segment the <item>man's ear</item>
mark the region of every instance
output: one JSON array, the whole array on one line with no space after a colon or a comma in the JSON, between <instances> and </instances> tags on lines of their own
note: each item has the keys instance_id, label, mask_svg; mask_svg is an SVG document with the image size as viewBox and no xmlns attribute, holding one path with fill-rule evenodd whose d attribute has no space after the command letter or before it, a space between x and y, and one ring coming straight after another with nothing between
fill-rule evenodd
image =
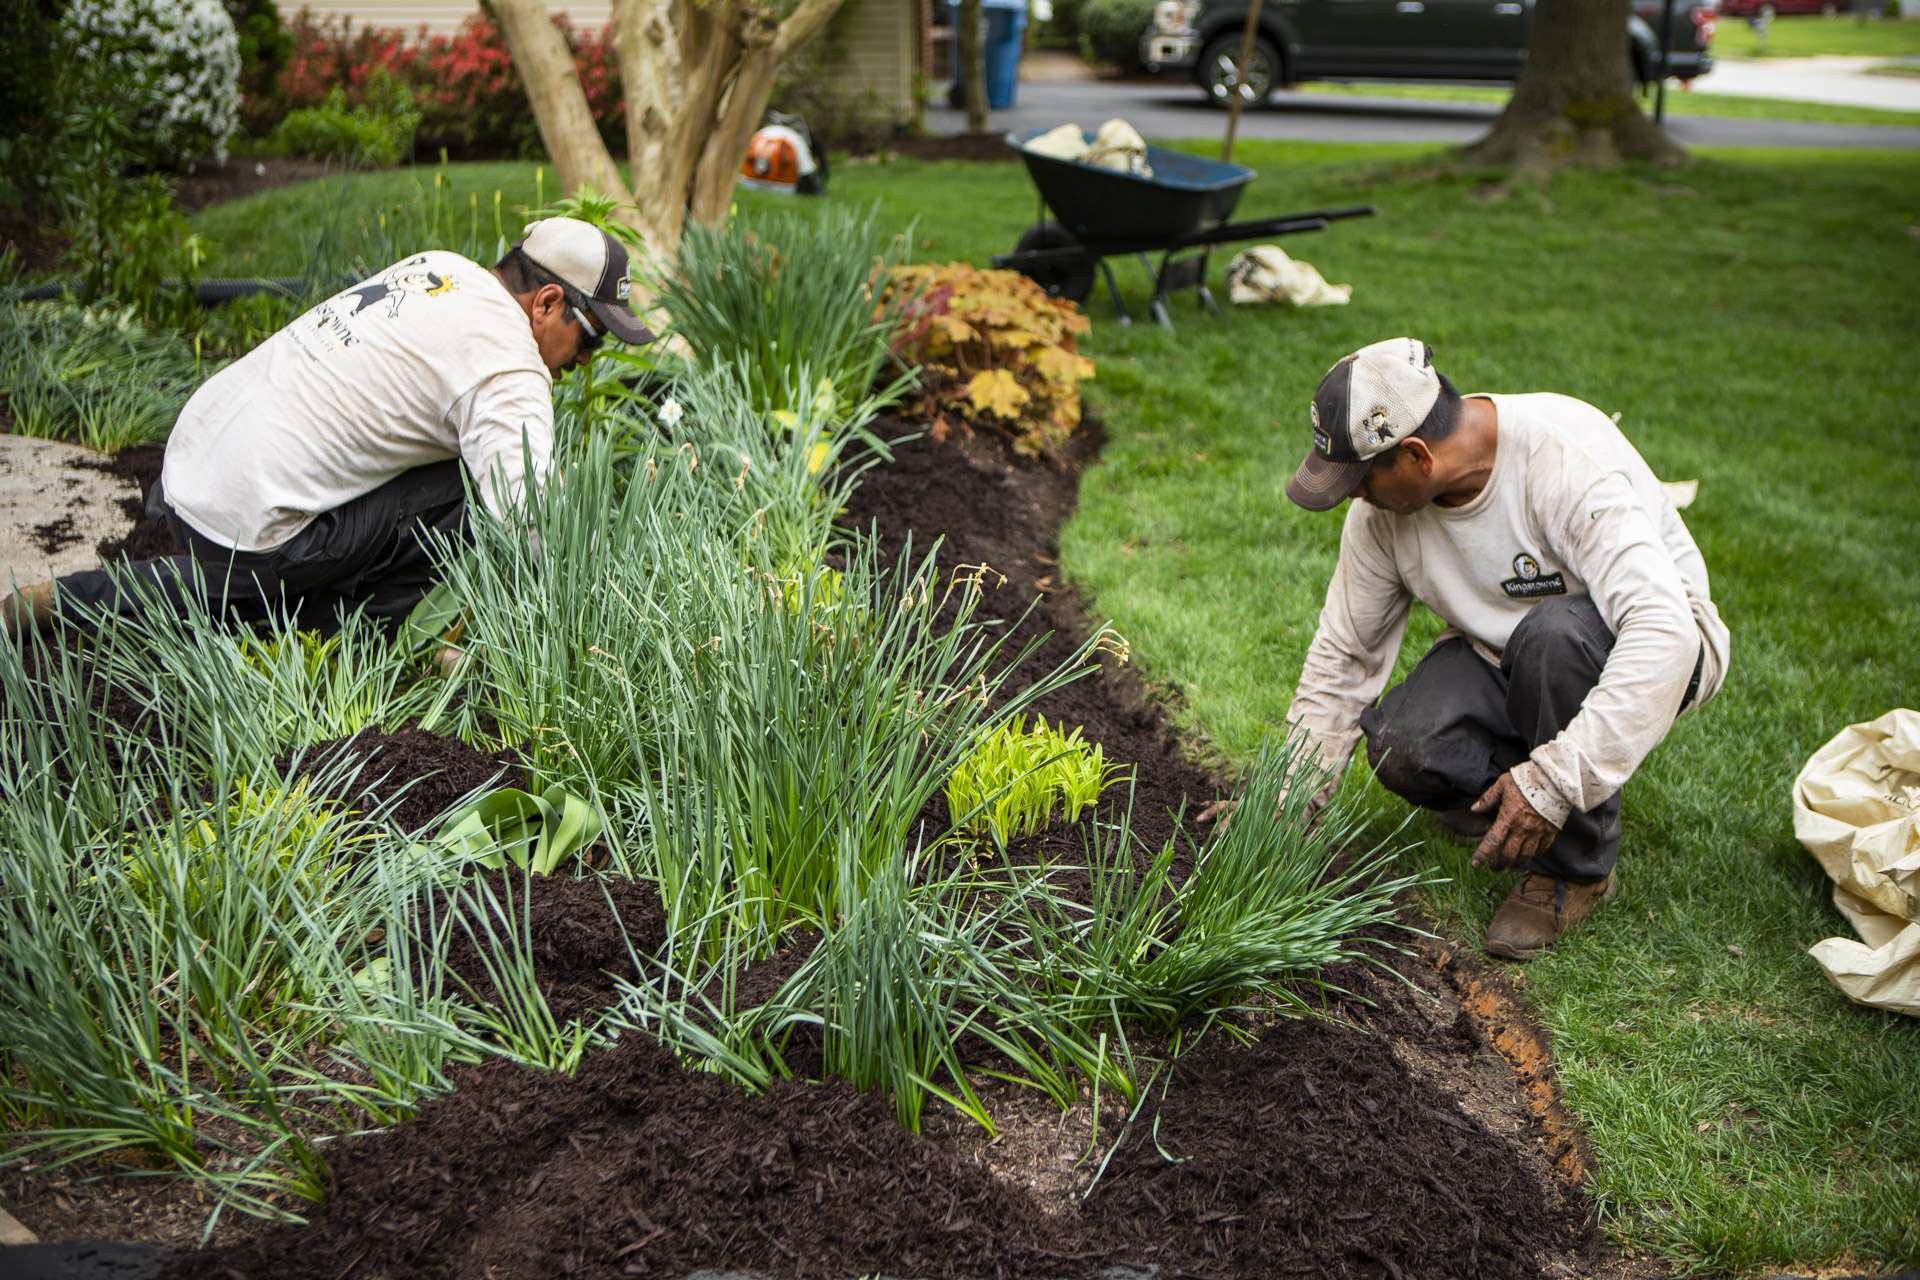
<instances>
[{"instance_id":1,"label":"man's ear","mask_svg":"<svg viewBox=\"0 0 1920 1280\"><path fill-rule=\"evenodd\" d=\"M540 286L534 293L533 306L535 310L553 313L564 305L565 292L560 286L549 283Z\"/></svg>"},{"instance_id":2,"label":"man's ear","mask_svg":"<svg viewBox=\"0 0 1920 1280\"><path fill-rule=\"evenodd\" d=\"M1424 476L1431 476L1435 468L1435 459L1431 448L1425 441L1411 437L1400 442L1400 448L1421 471Z\"/></svg>"}]
</instances>

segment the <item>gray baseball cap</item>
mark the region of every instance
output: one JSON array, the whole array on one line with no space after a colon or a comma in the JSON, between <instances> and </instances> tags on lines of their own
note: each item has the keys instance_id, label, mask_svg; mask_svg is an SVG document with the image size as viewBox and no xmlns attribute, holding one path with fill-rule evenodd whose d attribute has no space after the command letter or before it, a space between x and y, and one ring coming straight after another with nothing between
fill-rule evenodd
<instances>
[{"instance_id":1,"label":"gray baseball cap","mask_svg":"<svg viewBox=\"0 0 1920 1280\"><path fill-rule=\"evenodd\" d=\"M601 327L631 345L653 342L656 336L631 309L628 251L613 236L583 220L558 216L533 223L518 247L533 264L566 284L587 299L587 307Z\"/></svg>"},{"instance_id":2,"label":"gray baseball cap","mask_svg":"<svg viewBox=\"0 0 1920 1280\"><path fill-rule=\"evenodd\" d=\"M1432 348L1419 340L1403 337L1376 342L1342 358L1323 376L1310 407L1314 446L1285 488L1288 498L1305 509L1322 512L1339 504L1358 488L1372 460L1425 426L1451 421L1460 412L1460 396L1432 364Z\"/></svg>"}]
</instances>

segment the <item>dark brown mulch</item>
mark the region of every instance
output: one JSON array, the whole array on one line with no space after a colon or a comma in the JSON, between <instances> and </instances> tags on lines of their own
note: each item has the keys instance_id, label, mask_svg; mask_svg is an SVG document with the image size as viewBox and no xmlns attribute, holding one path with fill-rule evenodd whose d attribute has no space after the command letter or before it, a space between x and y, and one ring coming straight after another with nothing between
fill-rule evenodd
<instances>
[{"instance_id":1,"label":"dark brown mulch","mask_svg":"<svg viewBox=\"0 0 1920 1280\"><path fill-rule=\"evenodd\" d=\"M134 524L122 538L101 540L96 549L103 562L123 556L133 560L156 559L179 551L169 524L146 513L146 498L160 477L164 459L164 444L134 446L96 464L100 469L133 482L139 486L139 497L128 496L119 500L123 512Z\"/></svg>"},{"instance_id":2,"label":"dark brown mulch","mask_svg":"<svg viewBox=\"0 0 1920 1280\"><path fill-rule=\"evenodd\" d=\"M393 800L392 816L403 830L418 833L468 794L487 786L523 788L528 784L516 753L506 750L486 754L454 738L438 736L410 724L390 734L367 729L351 737L317 744L306 752L314 770L324 770L330 762L353 758L361 764L355 784L356 794L330 797L345 804L362 804Z\"/></svg>"},{"instance_id":3,"label":"dark brown mulch","mask_svg":"<svg viewBox=\"0 0 1920 1280\"><path fill-rule=\"evenodd\" d=\"M340 171L339 164L297 157L230 157L225 163L201 162L192 173L174 176L175 200L182 211L190 213L211 205L306 181Z\"/></svg>"},{"instance_id":4,"label":"dark brown mulch","mask_svg":"<svg viewBox=\"0 0 1920 1280\"><path fill-rule=\"evenodd\" d=\"M1004 131L893 139L882 145L885 152L912 159L988 162L1007 162L1017 158L1016 151L1007 143Z\"/></svg>"},{"instance_id":5,"label":"dark brown mulch","mask_svg":"<svg viewBox=\"0 0 1920 1280\"><path fill-rule=\"evenodd\" d=\"M41 551L50 554L81 541L81 535L76 531L72 515L63 515L53 520L32 526L28 531L31 542Z\"/></svg>"},{"instance_id":6,"label":"dark brown mulch","mask_svg":"<svg viewBox=\"0 0 1920 1280\"><path fill-rule=\"evenodd\" d=\"M1527 1277L1594 1247L1585 1202L1542 1180L1539 1161L1485 1127L1448 1094L1405 1069L1393 1046L1472 1063L1482 1048L1465 1018L1433 1023L1387 978L1357 964L1330 976L1376 1005L1337 1007L1376 1030L1281 1022L1246 1048L1220 1032L1189 1054L1121 1139L1102 1180L1089 1199L1045 1202L992 1173L953 1136L916 1138L902 1130L888 1101L845 1086L781 1083L758 1099L673 1064L648 1037L634 1033L566 1079L496 1063L467 1072L454 1092L393 1131L329 1147L335 1194L307 1229L273 1229L227 1249L183 1257L180 1275L414 1277L681 1276L696 1268L742 1268L778 1276L1092 1276L1110 1264L1159 1265L1163 1276ZM991 562L1011 580L990 602L994 613L1015 613L1037 589L1048 624L1078 633L1077 604L1053 579L1053 533L1073 504L1074 474L1098 446L1091 435L1060 470L1019 463L996 437L903 445L896 463L871 474L848 519L877 519L891 548L905 525L950 534L941 564ZM1139 764L1144 811L1214 794L1212 779L1184 759L1151 702L1125 672L1109 672L1045 700L1047 714L1079 724L1114 757ZM627 957L613 946L597 885L540 887L532 925L552 965L590 1002ZM1054 832L1030 842L1029 855L1065 852L1073 833ZM1027 679L1072 648L1063 635L1023 672ZM805 952L800 949L766 970L763 995ZM643 893L631 908L644 934L657 919Z\"/></svg>"}]
</instances>

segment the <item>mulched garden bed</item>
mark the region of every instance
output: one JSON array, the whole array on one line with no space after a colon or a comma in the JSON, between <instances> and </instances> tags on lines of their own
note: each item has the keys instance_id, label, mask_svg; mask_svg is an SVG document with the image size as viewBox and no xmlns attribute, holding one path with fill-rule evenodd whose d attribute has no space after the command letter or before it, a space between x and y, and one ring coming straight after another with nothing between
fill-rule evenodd
<instances>
[{"instance_id":1,"label":"mulched garden bed","mask_svg":"<svg viewBox=\"0 0 1920 1280\"><path fill-rule=\"evenodd\" d=\"M949 1111L930 1114L922 1137L901 1128L890 1101L837 1084L782 1083L758 1098L677 1066L648 1038L632 1033L568 1078L496 1063L459 1071L456 1090L392 1131L329 1144L334 1194L307 1226L224 1230L224 1246L179 1255L176 1275L261 1277L682 1276L702 1267L788 1277L898 1276L1091 1277L1120 1265L1163 1276L1511 1277L1644 1274L1601 1243L1581 1188L1584 1148L1553 1104L1543 1039L1519 1017L1499 979L1436 944L1397 962L1412 986L1359 963L1336 971L1335 1024L1245 1019L1246 1044L1216 1031L1155 1085L1138 1114L1085 1102L1063 1115L1027 1090L988 1088L1002 1131L992 1139ZM913 528L917 555L940 533L942 573L985 562L1008 577L986 606L1009 619L1038 601L1027 627L1056 633L1024 667L1025 680L1066 658L1085 629L1080 601L1058 580L1056 530L1073 509L1078 473L1097 457L1101 433L1089 425L1059 467L1019 460L1000 437L966 434L899 444L895 461L869 472L845 520L877 527L890 555ZM1137 768L1135 826L1156 843L1223 786L1184 756L1155 700L1128 669L1111 667L1044 698L1037 707ZM599 883L553 880L536 888L530 914L543 985L568 1013L593 1008L631 963ZM438 769L424 784L457 796L506 763L410 729L343 745L375 751L384 787ZM4 1177L0 1198L45 1238L63 1236L57 1204L30 1178ZM643 886L612 882L612 904L639 947L657 943L665 927ZM804 948L749 971L752 989L767 991L804 956ZM127 1220L125 1237L187 1243L157 1215L150 1226ZM1057 831L1041 839L1057 855L1078 837ZM91 1192L70 1182L59 1189L69 1206ZM74 1214L98 1235L100 1212Z\"/></svg>"}]
</instances>

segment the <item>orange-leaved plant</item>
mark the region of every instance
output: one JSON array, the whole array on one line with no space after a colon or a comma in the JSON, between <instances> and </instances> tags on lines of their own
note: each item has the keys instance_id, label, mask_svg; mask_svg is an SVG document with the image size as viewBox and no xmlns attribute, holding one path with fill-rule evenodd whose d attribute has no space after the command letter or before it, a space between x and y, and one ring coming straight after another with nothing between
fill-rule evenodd
<instances>
[{"instance_id":1,"label":"orange-leaved plant","mask_svg":"<svg viewBox=\"0 0 1920 1280\"><path fill-rule=\"evenodd\" d=\"M1016 271L979 269L965 263L895 267L886 298L906 295L893 345L901 360L921 367L922 410L932 422L935 438L943 438L957 419L970 425L995 427L1012 433L1018 452L1057 458L1081 417L1080 382L1093 376L1094 364L1075 350L1075 335L1088 331L1089 323L1072 302L1048 296L1042 288Z\"/></svg>"}]
</instances>

